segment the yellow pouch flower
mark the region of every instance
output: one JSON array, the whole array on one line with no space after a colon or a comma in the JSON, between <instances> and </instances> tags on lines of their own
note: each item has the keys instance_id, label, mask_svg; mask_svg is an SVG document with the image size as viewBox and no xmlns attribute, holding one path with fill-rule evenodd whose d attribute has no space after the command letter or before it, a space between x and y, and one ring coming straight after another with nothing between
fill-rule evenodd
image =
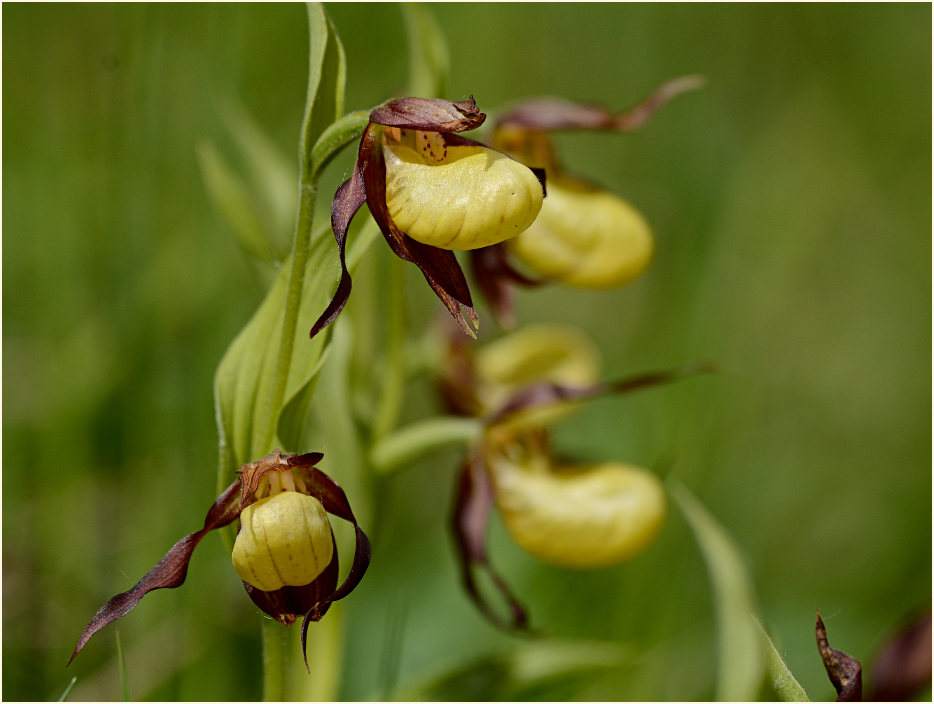
<instances>
[{"instance_id":1,"label":"yellow pouch flower","mask_svg":"<svg viewBox=\"0 0 934 704\"><path fill-rule=\"evenodd\" d=\"M527 267L544 278L580 288L606 289L625 285L643 273L650 263L654 248L653 235L647 222L639 212L625 201L611 193L568 178L550 180L548 196L539 216L531 226L506 245L509 251Z\"/></svg>"}]
</instances>

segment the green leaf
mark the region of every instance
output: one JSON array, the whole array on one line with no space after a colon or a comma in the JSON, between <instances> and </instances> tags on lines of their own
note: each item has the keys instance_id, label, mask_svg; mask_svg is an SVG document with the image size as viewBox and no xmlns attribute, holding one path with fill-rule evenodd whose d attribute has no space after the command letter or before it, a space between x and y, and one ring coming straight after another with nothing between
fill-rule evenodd
<instances>
[{"instance_id":1,"label":"green leaf","mask_svg":"<svg viewBox=\"0 0 934 704\"><path fill-rule=\"evenodd\" d=\"M764 645L766 661L766 668L772 689L781 701L809 701L807 694L788 668L763 626L757 622Z\"/></svg>"},{"instance_id":2,"label":"green leaf","mask_svg":"<svg viewBox=\"0 0 934 704\"><path fill-rule=\"evenodd\" d=\"M719 634L717 690L715 698L722 701L748 701L756 697L764 675L764 658L760 631L755 614L753 587L738 546L734 540L688 489L677 481L669 480L669 492L681 510L693 532L706 562L713 594Z\"/></svg>"},{"instance_id":3,"label":"green leaf","mask_svg":"<svg viewBox=\"0 0 934 704\"><path fill-rule=\"evenodd\" d=\"M268 235L258 214L254 200L246 185L230 164L226 161L212 142L204 141L198 145L197 152L198 161L209 199L219 218L234 236L239 245L251 256L261 261L271 262L275 259Z\"/></svg>"},{"instance_id":4,"label":"green leaf","mask_svg":"<svg viewBox=\"0 0 934 704\"><path fill-rule=\"evenodd\" d=\"M450 65L449 53L445 36L433 15L424 4L402 3L400 7L404 19L409 48L409 90L411 95L422 97L443 97L445 89Z\"/></svg>"},{"instance_id":5,"label":"green leaf","mask_svg":"<svg viewBox=\"0 0 934 704\"><path fill-rule=\"evenodd\" d=\"M234 340L222 359L215 376L215 403L220 440L221 466L224 471L219 483L224 487L234 480L233 472L243 464L263 455L273 448L254 447L254 431L262 416L271 411L278 419L283 409L268 409L266 404L277 359L285 308L289 267L287 261L280 271L266 297L250 321ZM329 335L322 335L312 340L308 339L308 328L327 303L333 281L319 273L337 265L333 245L324 228L315 234L306 268L306 280L297 318L301 323L295 331L295 345L287 380L283 407L296 400L287 417L286 427L289 437L278 439L294 441L300 432L311 398L310 387L320 371L323 351Z\"/></svg>"},{"instance_id":6,"label":"green leaf","mask_svg":"<svg viewBox=\"0 0 934 704\"><path fill-rule=\"evenodd\" d=\"M218 489L222 489L233 480L236 468L269 452L276 443L291 446L298 442L329 334L308 341L307 330L328 303L335 279L326 274L337 265L332 239L325 227L310 235L315 198L317 174L311 173L312 145L340 115L343 108L345 76L345 59L342 45L321 4L312 2L307 7L310 37L308 89L300 143L301 175L300 198L293 251L281 268L259 309L229 347L215 374L215 403L219 437Z\"/></svg>"},{"instance_id":7,"label":"green leaf","mask_svg":"<svg viewBox=\"0 0 934 704\"><path fill-rule=\"evenodd\" d=\"M223 105L221 116L237 147L246 172L251 191L255 195L259 208L258 214L270 242L270 247L277 261L284 259L290 248L296 210L298 171L292 155L284 153L274 141L266 134L249 113L240 103L232 100Z\"/></svg>"},{"instance_id":8,"label":"green leaf","mask_svg":"<svg viewBox=\"0 0 934 704\"><path fill-rule=\"evenodd\" d=\"M308 14L310 44L309 59L309 74L303 130L300 143L300 150L303 166L303 179L310 171L306 168L311 159L311 150L327 127L340 118L343 112L346 72L346 60L344 50L336 31L321 3L308 3Z\"/></svg>"},{"instance_id":9,"label":"green leaf","mask_svg":"<svg viewBox=\"0 0 934 704\"><path fill-rule=\"evenodd\" d=\"M367 475L368 469L361 434L356 425L348 391L352 386L350 376L351 348L353 343L352 330L349 319L337 320L334 328L329 357L328 373L320 380L318 392L319 400L315 414L315 426L322 438L320 450L326 454L323 464L328 474L338 481L353 501L354 512L361 524L368 524L372 516L371 484Z\"/></svg>"}]
</instances>

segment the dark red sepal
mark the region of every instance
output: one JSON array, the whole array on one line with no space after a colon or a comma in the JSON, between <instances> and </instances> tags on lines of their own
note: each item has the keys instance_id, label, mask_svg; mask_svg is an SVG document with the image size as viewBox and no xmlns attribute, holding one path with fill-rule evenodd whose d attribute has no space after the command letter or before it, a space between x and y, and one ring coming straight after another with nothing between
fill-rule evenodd
<instances>
[{"instance_id":1,"label":"dark red sepal","mask_svg":"<svg viewBox=\"0 0 934 704\"><path fill-rule=\"evenodd\" d=\"M487 555L485 546L487 521L493 501L493 489L484 462L482 448L478 448L463 467L459 476L452 519L455 542L460 563L463 582L469 596L484 616L493 624L506 630L529 632L528 614L503 579L493 568ZM509 611L509 619L505 619L493 609L480 592L473 573L475 567L483 570L504 599Z\"/></svg>"},{"instance_id":2,"label":"dark red sepal","mask_svg":"<svg viewBox=\"0 0 934 704\"><path fill-rule=\"evenodd\" d=\"M301 466L301 457L292 458L299 468L295 470L303 480L309 493L320 501L326 511L353 524L355 532L355 549L353 561L349 573L339 588L335 588L337 581L337 551L335 546L333 563L326 569L333 569L333 577L327 577L330 591L317 595L316 601L308 606L304 614L301 633L303 654L306 653L307 628L310 622L320 620L325 614L332 603L349 595L357 586L367 570L371 557L371 546L368 538L357 522L343 489L330 477L313 466ZM306 668L308 663L305 655Z\"/></svg>"},{"instance_id":3,"label":"dark red sepal","mask_svg":"<svg viewBox=\"0 0 934 704\"><path fill-rule=\"evenodd\" d=\"M583 387L571 387L548 382L529 385L519 390L502 405L487 421L488 425L500 423L523 411L567 401L580 401L610 394L621 394L649 387L673 382L701 374L716 372L716 367L710 362L699 362L671 370L642 373L611 382L605 382Z\"/></svg>"},{"instance_id":4,"label":"dark red sepal","mask_svg":"<svg viewBox=\"0 0 934 704\"><path fill-rule=\"evenodd\" d=\"M335 194L332 204L331 219L332 228L338 247L341 275L337 289L329 305L312 327L309 337L313 338L339 315L349 298L352 286L352 281L346 265L346 239L351 220L366 200L366 191L363 181L359 154L370 147L367 141L374 139L374 128L370 125L363 135L358 153L358 158L351 178L340 186Z\"/></svg>"},{"instance_id":5,"label":"dark red sepal","mask_svg":"<svg viewBox=\"0 0 934 704\"><path fill-rule=\"evenodd\" d=\"M666 103L679 94L702 87L705 80L699 76L683 76L664 83L649 96L626 110L615 114L600 106L572 102L558 98L539 98L522 103L498 119L497 126L513 126L525 129L543 131L581 129L595 129L627 132L640 128Z\"/></svg>"},{"instance_id":6,"label":"dark red sepal","mask_svg":"<svg viewBox=\"0 0 934 704\"><path fill-rule=\"evenodd\" d=\"M503 242L469 251L473 277L499 326L507 331L514 328L516 319L513 289L514 285L533 287L544 285L544 281L526 276L511 264L506 248Z\"/></svg>"},{"instance_id":7,"label":"dark red sepal","mask_svg":"<svg viewBox=\"0 0 934 704\"><path fill-rule=\"evenodd\" d=\"M228 525L240 515L240 484L239 480L226 489L214 503L207 514L202 529L179 540L151 570L131 589L110 599L94 616L79 638L77 646L69 660L69 664L97 631L113 621L122 617L135 607L144 595L156 589L179 587L184 583L190 559L195 548L204 536L210 531Z\"/></svg>"},{"instance_id":8,"label":"dark red sepal","mask_svg":"<svg viewBox=\"0 0 934 704\"><path fill-rule=\"evenodd\" d=\"M467 101L453 102L440 99L430 99L414 97L406 97L392 100L373 110L370 115L371 122L386 126L417 130L441 132L461 132L476 129L482 125L486 117L478 108L472 95Z\"/></svg>"}]
</instances>

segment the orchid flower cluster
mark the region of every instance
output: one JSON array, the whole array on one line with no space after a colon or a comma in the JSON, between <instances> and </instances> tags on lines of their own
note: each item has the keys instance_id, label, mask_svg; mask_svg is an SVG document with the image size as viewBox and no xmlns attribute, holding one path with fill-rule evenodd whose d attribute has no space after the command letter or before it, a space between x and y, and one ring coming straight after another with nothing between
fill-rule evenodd
<instances>
[{"instance_id":1,"label":"orchid flower cluster","mask_svg":"<svg viewBox=\"0 0 934 704\"><path fill-rule=\"evenodd\" d=\"M349 299L352 285L346 250L350 223L364 203L395 256L416 265L461 330L475 338L479 322L468 284L454 251L470 250L476 282L500 322L514 322L509 286L552 283L596 289L625 285L645 270L653 251L653 237L645 219L624 200L565 171L554 155L548 132L561 129L632 130L672 96L697 84L690 78L667 85L630 111L615 116L599 108L546 99L520 104L497 120L490 147L460 134L481 127L486 119L472 96L463 102L405 96L372 109L362 130L351 177L338 188L331 205L331 227L336 243L341 275L332 298L311 328L312 339L337 319ZM489 563L483 540L489 508L496 505L513 539L528 552L550 563L587 569L614 564L643 551L659 533L665 514L664 492L655 474L617 461L588 466L566 465L555 459L548 447L548 426L586 399L680 378L697 370L649 374L611 383L599 383L597 357L590 343L574 331L545 326L525 329L474 352L461 334L449 357L443 384L453 412L484 419L485 430L459 477L454 524L466 589L485 615L498 624L524 629L529 621L524 609ZM80 637L72 659L101 628L130 612L150 590L181 586L194 550L207 533L239 521L230 560L252 602L286 627L300 619L303 653L308 627L358 586L370 562L370 541L358 523L344 490L318 467L321 452L292 453L276 449L260 459L247 462L209 509L202 528L180 539L133 588L113 597L96 613ZM338 551L329 515L351 523L356 544L349 573L338 587ZM481 595L472 574L476 566L486 570L510 606L511 617L504 622Z\"/></svg>"}]
</instances>

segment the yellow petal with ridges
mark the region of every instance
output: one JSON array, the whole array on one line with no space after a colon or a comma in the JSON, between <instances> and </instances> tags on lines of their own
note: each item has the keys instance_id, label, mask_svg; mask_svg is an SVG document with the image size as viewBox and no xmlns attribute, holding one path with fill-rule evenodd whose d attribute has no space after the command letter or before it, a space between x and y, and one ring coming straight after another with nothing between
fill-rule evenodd
<instances>
[{"instance_id":1,"label":"yellow petal with ridges","mask_svg":"<svg viewBox=\"0 0 934 704\"><path fill-rule=\"evenodd\" d=\"M500 456L490 462L496 503L508 532L519 546L542 561L564 567L595 568L611 566L636 556L654 542L664 522L666 507L664 490L658 478L649 471L622 463L610 462L587 467L561 469L537 467L523 468Z\"/></svg>"},{"instance_id":2,"label":"yellow petal with ridges","mask_svg":"<svg viewBox=\"0 0 934 704\"><path fill-rule=\"evenodd\" d=\"M241 514L241 529L237 536L232 555L233 566L244 581L263 591L273 591L284 586L304 586L314 580L329 564L333 555L333 546L329 521L322 505L316 498L293 491L286 491L260 500L246 507Z\"/></svg>"},{"instance_id":3,"label":"yellow petal with ridges","mask_svg":"<svg viewBox=\"0 0 934 704\"><path fill-rule=\"evenodd\" d=\"M383 146L386 168L386 199L390 215L398 228L417 241L444 249L467 250L495 244L514 237L531 225L541 209L543 197L542 187L533 172L522 164L488 148L477 146L449 146L440 161L424 157L409 147L399 143L388 143Z\"/></svg>"}]
</instances>

